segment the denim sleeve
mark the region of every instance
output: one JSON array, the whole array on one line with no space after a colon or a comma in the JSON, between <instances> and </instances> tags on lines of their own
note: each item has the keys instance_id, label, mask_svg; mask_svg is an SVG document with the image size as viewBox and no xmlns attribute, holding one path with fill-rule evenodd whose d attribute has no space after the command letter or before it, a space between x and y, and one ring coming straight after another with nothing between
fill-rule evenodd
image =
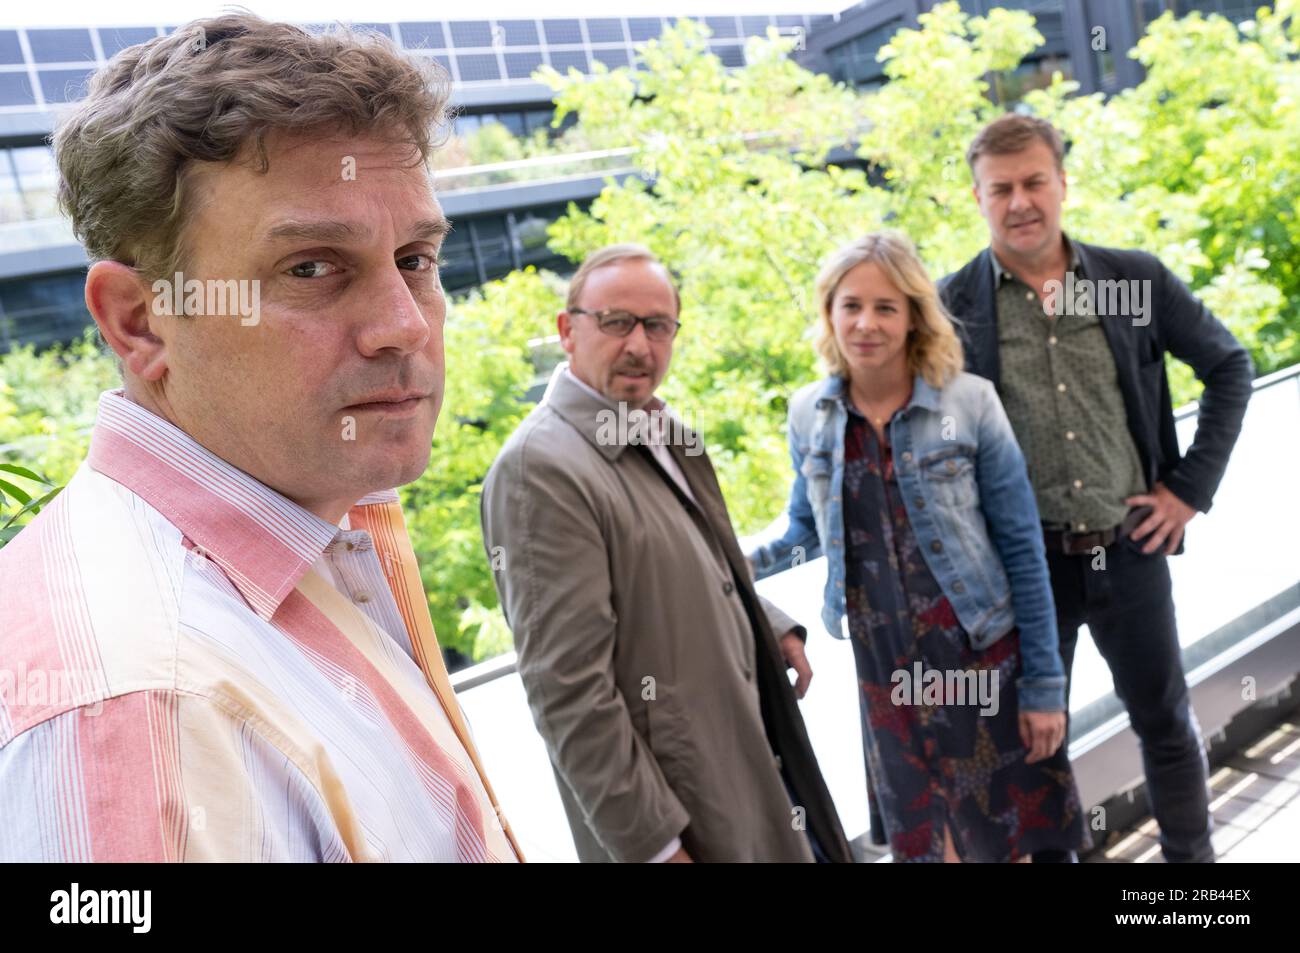
<instances>
[{"instance_id":1,"label":"denim sleeve","mask_svg":"<svg viewBox=\"0 0 1300 953\"><path fill-rule=\"evenodd\" d=\"M802 470L804 453L792 413L788 427L790 452L794 473L794 479L786 511L755 537L746 540L747 555L753 564L756 581L786 570L794 566L795 547L802 547L802 563L821 555L821 545L816 530L811 507L806 494L806 485Z\"/></svg>"},{"instance_id":2,"label":"denim sleeve","mask_svg":"<svg viewBox=\"0 0 1300 953\"><path fill-rule=\"evenodd\" d=\"M1064 711L1066 677L1060 655L1054 601L1051 588L1040 521L1024 459L997 394L989 382L980 381L984 392L978 435L977 476L981 504L991 540L1000 557L1010 584L1012 605L1019 632L1023 674L1017 685L1021 710Z\"/></svg>"}]
</instances>

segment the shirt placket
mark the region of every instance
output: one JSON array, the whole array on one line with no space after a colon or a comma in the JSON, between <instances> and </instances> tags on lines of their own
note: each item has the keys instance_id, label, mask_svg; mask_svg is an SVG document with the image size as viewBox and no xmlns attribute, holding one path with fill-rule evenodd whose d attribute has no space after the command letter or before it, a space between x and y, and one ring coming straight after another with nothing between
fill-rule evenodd
<instances>
[{"instance_id":1,"label":"shirt placket","mask_svg":"<svg viewBox=\"0 0 1300 953\"><path fill-rule=\"evenodd\" d=\"M343 594L414 661L414 654L396 603L386 581L370 534L364 530L343 530L323 553L334 579L335 587Z\"/></svg>"}]
</instances>

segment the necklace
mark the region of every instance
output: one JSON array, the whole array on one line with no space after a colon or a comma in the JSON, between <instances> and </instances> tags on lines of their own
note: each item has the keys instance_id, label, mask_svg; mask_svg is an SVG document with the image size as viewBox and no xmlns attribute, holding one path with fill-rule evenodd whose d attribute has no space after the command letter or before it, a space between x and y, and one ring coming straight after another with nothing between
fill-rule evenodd
<instances>
[{"instance_id":1,"label":"necklace","mask_svg":"<svg viewBox=\"0 0 1300 953\"><path fill-rule=\"evenodd\" d=\"M853 396L853 401L858 408L877 428L881 429L887 420L891 418L896 411L906 403L907 397L901 399L893 398L885 402L884 406L889 408L887 413L878 413L877 409L859 396Z\"/></svg>"}]
</instances>

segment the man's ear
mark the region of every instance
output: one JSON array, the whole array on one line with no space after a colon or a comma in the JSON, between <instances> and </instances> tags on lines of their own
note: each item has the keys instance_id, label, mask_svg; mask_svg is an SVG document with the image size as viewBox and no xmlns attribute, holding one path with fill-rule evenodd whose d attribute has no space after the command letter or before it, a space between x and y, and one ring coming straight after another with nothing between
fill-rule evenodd
<instances>
[{"instance_id":1,"label":"man's ear","mask_svg":"<svg viewBox=\"0 0 1300 953\"><path fill-rule=\"evenodd\" d=\"M558 313L556 321L557 331L559 335L561 344L566 353L571 355L573 350L572 339L572 323L571 318L567 310Z\"/></svg>"},{"instance_id":2,"label":"man's ear","mask_svg":"<svg viewBox=\"0 0 1300 953\"><path fill-rule=\"evenodd\" d=\"M138 272L126 265L113 261L98 261L88 270L85 287L86 305L105 340L132 374L145 381L158 381L166 371L166 344L153 330L159 321L168 319L153 312L156 296Z\"/></svg>"}]
</instances>

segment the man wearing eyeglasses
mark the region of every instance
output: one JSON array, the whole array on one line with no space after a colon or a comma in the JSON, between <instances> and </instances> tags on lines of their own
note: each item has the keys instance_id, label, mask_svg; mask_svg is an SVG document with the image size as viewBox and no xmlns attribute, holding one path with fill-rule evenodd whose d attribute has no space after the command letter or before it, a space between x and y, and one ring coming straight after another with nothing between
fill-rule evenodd
<instances>
[{"instance_id":1,"label":"man wearing eyeglasses","mask_svg":"<svg viewBox=\"0 0 1300 953\"><path fill-rule=\"evenodd\" d=\"M485 481L481 503L484 537L535 723L547 746L580 860L605 862L774 861L852 860L847 843L797 708L812 676L802 649L805 630L755 593L714 472L697 435L654 396L670 364L681 298L667 269L642 245L615 245L591 254L574 275L557 329L570 362L558 368L542 401L507 442ZM797 686L790 685L786 667L796 670ZM614 416L634 426L607 426Z\"/></svg>"}]
</instances>

